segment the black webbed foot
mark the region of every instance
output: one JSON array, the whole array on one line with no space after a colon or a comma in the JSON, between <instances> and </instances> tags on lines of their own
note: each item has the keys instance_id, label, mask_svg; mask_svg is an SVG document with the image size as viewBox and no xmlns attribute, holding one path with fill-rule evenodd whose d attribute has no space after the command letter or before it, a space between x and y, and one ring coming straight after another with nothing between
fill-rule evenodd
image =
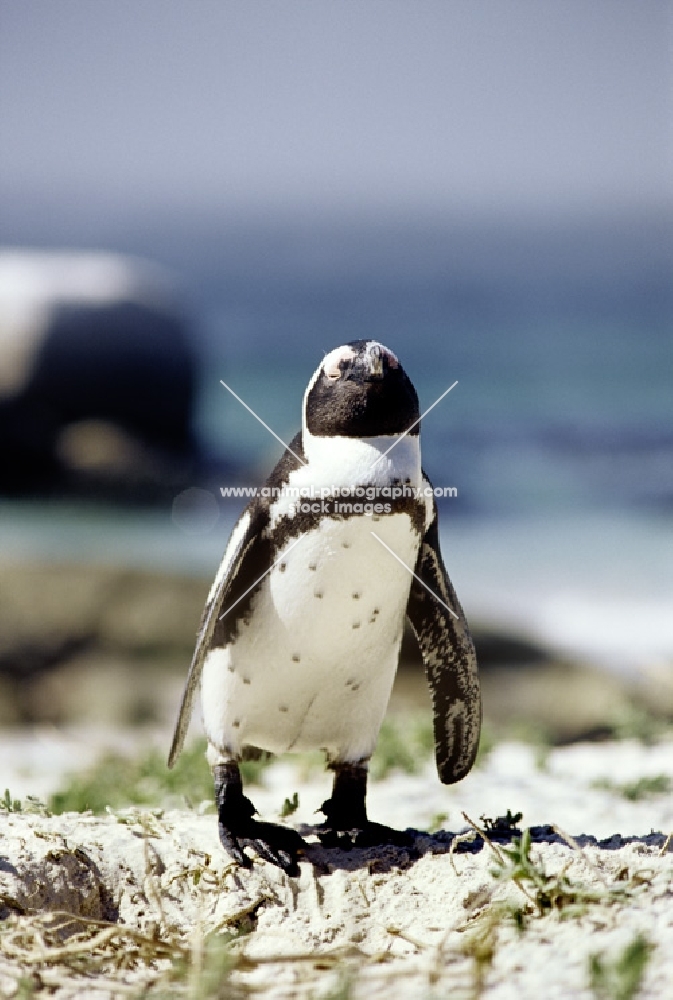
<instances>
[{"instance_id":1,"label":"black webbed foot","mask_svg":"<svg viewBox=\"0 0 673 1000\"><path fill-rule=\"evenodd\" d=\"M400 831L381 824L366 821L364 824L344 830L334 829L329 822L322 824L317 831L318 838L323 846L329 848L337 848L348 851L354 847L361 848L389 845L401 847L411 847L414 842L414 836L404 831Z\"/></svg>"},{"instance_id":2,"label":"black webbed foot","mask_svg":"<svg viewBox=\"0 0 673 1000\"><path fill-rule=\"evenodd\" d=\"M250 819L243 825L227 823L220 818L218 824L220 840L224 847L238 863L247 868L252 868L252 860L243 851L243 847L252 847L259 856L280 868L288 875L294 877L299 875L298 859L306 844L296 831L270 823L261 822Z\"/></svg>"},{"instance_id":3,"label":"black webbed foot","mask_svg":"<svg viewBox=\"0 0 673 1000\"><path fill-rule=\"evenodd\" d=\"M389 845L401 847L413 846L415 838L412 834L389 827L382 824L368 822L365 827L355 832L354 847L366 847L382 845Z\"/></svg>"},{"instance_id":4,"label":"black webbed foot","mask_svg":"<svg viewBox=\"0 0 673 1000\"><path fill-rule=\"evenodd\" d=\"M353 763L335 763L331 765L336 774L331 798L322 804L321 809L327 821L318 828L317 835L323 846L350 850L354 847L362 848L380 845L411 846L414 842L414 836L380 824L369 822L366 813L367 760Z\"/></svg>"},{"instance_id":5,"label":"black webbed foot","mask_svg":"<svg viewBox=\"0 0 673 1000\"><path fill-rule=\"evenodd\" d=\"M298 858L306 846L300 835L294 830L274 824L254 820L255 807L252 802L243 795L239 769L235 761L215 766L216 803L218 808L218 829L220 840L224 848L243 867L252 868L252 859L242 851L244 847L252 847L259 856L280 868L290 876L299 875Z\"/></svg>"}]
</instances>

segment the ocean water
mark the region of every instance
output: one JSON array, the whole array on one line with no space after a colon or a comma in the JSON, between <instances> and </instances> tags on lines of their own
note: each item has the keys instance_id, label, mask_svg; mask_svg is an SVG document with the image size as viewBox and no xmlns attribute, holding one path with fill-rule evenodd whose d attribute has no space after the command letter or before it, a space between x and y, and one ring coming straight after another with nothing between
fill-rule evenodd
<instances>
[{"instance_id":1,"label":"ocean water","mask_svg":"<svg viewBox=\"0 0 673 1000\"><path fill-rule=\"evenodd\" d=\"M303 389L324 353L349 340L374 337L395 351L415 384L424 411L456 380L459 384L422 422L424 464L433 481L458 488L461 515L490 517L614 510L669 516L673 508L673 218L536 229L448 227L422 230L388 227L374 235L356 228L285 234L230 235L229 241L203 246L191 263L200 316L198 343L204 371L197 427L211 453L230 457L242 470L265 468L274 455L274 441L218 383L221 377L286 441L299 429Z\"/></svg>"},{"instance_id":2,"label":"ocean water","mask_svg":"<svg viewBox=\"0 0 673 1000\"><path fill-rule=\"evenodd\" d=\"M622 512L546 514L532 516L466 517L458 513L454 498L440 501L441 545L446 566L468 618L475 626L515 638L527 638L556 655L626 674L649 669L673 669L673 530L669 519ZM0 503L0 547L4 562L91 562L214 578L231 529L245 501L220 499L216 523L173 517L171 509L135 510L59 502Z\"/></svg>"},{"instance_id":3,"label":"ocean water","mask_svg":"<svg viewBox=\"0 0 673 1000\"><path fill-rule=\"evenodd\" d=\"M415 337L369 326L356 333L377 338L397 353L417 388L422 412L429 408L455 382L459 383L422 421L421 434L425 469L435 485L455 487L459 495L458 512L467 516L523 515L549 511L626 510L665 516L673 511L673 334L645 343L645 335L635 329L597 331L588 324L582 328L501 332L502 342L484 331L420 332ZM244 473L266 467L276 456L276 442L220 383L220 377L287 442L301 425L301 404L304 388L325 351L354 337L352 329L330 339L322 338L290 356L251 365L248 360L210 357L204 371L198 419L199 434L210 453L227 458ZM549 352L533 348L537 337L548 344ZM463 335L470 343L455 351L453 343ZM484 342L495 340L492 351ZM623 341L632 340L629 351Z\"/></svg>"},{"instance_id":4,"label":"ocean water","mask_svg":"<svg viewBox=\"0 0 673 1000\"><path fill-rule=\"evenodd\" d=\"M262 482L282 447L219 383L222 378L286 442L300 429L302 391L324 353L349 340L373 337L395 350L415 385L424 411L454 382L459 383L423 420L421 437L425 469L435 485L456 488L457 496L441 503L442 541L448 566L469 617L515 635L527 634L554 651L591 660L618 671L673 663L673 226L669 218L562 230L481 232L451 229L416 232L389 228L367 238L356 228L305 233L238 229L142 238L137 233L112 248L148 255L173 268L190 290L195 345L201 372L196 427L210 469L195 484L217 499L220 514L213 527L186 531L169 509L139 511L66 504L0 504L0 544L6 559L72 558L101 560L213 575L241 503L221 501L219 486Z\"/></svg>"}]
</instances>

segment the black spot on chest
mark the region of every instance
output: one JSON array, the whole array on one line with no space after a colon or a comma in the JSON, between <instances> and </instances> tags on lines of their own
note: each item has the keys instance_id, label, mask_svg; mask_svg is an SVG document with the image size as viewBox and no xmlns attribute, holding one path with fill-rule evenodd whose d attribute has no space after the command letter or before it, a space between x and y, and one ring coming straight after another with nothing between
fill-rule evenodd
<instances>
[{"instance_id":1,"label":"black spot on chest","mask_svg":"<svg viewBox=\"0 0 673 1000\"><path fill-rule=\"evenodd\" d=\"M273 547L277 554L282 552L284 546L299 536L320 530L321 522L327 520L346 523L356 519L368 525L372 524L372 517L354 509L358 503L361 507L366 501L358 499L339 501L339 508L336 512L331 501L328 497L329 513L299 510L292 515L284 515L276 523L271 535ZM422 501L413 497L404 497L394 500L390 500L391 512L379 515L379 522L397 514L405 514L409 517L411 528L420 540L424 532L425 516L425 507ZM346 550L353 548L353 542L346 538L341 541L341 547ZM315 563L310 563L309 570L315 570ZM351 509L342 509L351 503ZM380 502L388 502L384 497ZM292 558L291 552L288 561Z\"/></svg>"}]
</instances>

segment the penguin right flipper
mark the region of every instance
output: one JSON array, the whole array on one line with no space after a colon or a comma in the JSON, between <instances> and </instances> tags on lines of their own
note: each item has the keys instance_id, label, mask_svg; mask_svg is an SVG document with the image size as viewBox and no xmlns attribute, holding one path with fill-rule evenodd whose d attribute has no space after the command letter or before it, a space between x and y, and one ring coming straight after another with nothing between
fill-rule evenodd
<instances>
[{"instance_id":1,"label":"penguin right flipper","mask_svg":"<svg viewBox=\"0 0 673 1000\"><path fill-rule=\"evenodd\" d=\"M447 785L462 779L472 767L478 750L481 725L481 698L476 655L465 617L443 563L440 550L436 504L433 500L430 522L422 541L415 569L407 610L409 620L418 641L431 690L433 705L436 764L440 780Z\"/></svg>"},{"instance_id":2,"label":"penguin right flipper","mask_svg":"<svg viewBox=\"0 0 673 1000\"><path fill-rule=\"evenodd\" d=\"M168 767L172 768L183 747L192 712L194 694L199 684L205 658L213 644L225 646L235 634L237 621L244 613L253 595L254 584L260 582L272 564L271 545L267 536L269 521L269 508L262 498L256 496L244 509L231 534L214 583L205 606L197 634L197 641L185 685L168 760ZM267 486L278 486L287 481L290 472L299 467L299 456L303 460L301 432L294 438L269 477Z\"/></svg>"},{"instance_id":3,"label":"penguin right flipper","mask_svg":"<svg viewBox=\"0 0 673 1000\"><path fill-rule=\"evenodd\" d=\"M197 641L182 696L180 707L168 760L168 767L172 768L183 747L192 712L193 698L200 681L204 660L211 646L219 617L236 599L237 595L233 592L242 588L235 586L246 561L257 565L260 561L260 549L263 545L262 533L265 526L263 513L254 499L243 511L232 532L215 581L202 615L197 634Z\"/></svg>"}]
</instances>

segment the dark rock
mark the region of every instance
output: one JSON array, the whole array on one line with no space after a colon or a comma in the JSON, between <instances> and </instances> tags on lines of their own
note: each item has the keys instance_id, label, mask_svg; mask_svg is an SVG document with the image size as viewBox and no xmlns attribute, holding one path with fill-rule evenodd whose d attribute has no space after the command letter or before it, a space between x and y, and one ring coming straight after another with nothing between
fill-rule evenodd
<instances>
[{"instance_id":1,"label":"dark rock","mask_svg":"<svg viewBox=\"0 0 673 1000\"><path fill-rule=\"evenodd\" d=\"M19 495L31 492L93 493L134 500L181 487L194 464L196 449L192 429L196 366L187 326L167 281L149 266L106 255L16 254L0 254L0 317L5 335L0 342L0 364L7 372L0 382L0 493Z\"/></svg>"}]
</instances>

